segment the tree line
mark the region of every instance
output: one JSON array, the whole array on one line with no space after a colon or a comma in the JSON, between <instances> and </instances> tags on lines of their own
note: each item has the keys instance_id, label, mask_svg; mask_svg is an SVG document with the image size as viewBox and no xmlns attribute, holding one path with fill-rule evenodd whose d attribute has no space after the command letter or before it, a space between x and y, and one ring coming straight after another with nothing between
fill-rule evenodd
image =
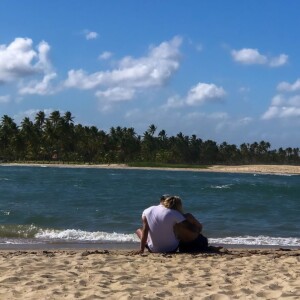
<instances>
[{"instance_id":1,"label":"tree line","mask_svg":"<svg viewBox=\"0 0 300 300\"><path fill-rule=\"evenodd\" d=\"M195 135L188 136L180 132L175 136L168 137L165 130L157 131L157 127L153 124L141 135L137 135L133 127L111 127L108 133L93 126L85 126L74 123L74 118L69 110L63 114L58 111L54 111L47 117L44 111L39 111L33 120L26 116L18 126L10 116L4 115L1 120L0 127L0 161L53 161L57 160L65 162L90 163L115 163L148 162L180 164L257 164L300 164L299 148L282 148L271 150L271 143L264 141L250 143L244 143L239 146L225 142L218 144L212 140L203 140Z\"/></svg>"}]
</instances>

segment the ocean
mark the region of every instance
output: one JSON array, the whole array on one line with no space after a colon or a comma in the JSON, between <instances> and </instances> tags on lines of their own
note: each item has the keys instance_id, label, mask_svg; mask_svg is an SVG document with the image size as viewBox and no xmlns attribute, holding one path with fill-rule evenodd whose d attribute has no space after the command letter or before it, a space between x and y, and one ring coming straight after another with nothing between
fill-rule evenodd
<instances>
[{"instance_id":1,"label":"ocean","mask_svg":"<svg viewBox=\"0 0 300 300\"><path fill-rule=\"evenodd\" d=\"M160 196L164 194L178 195L182 198L184 211L192 213L204 226L203 234L208 237L210 244L294 247L300 247L300 175L278 175L216 173L187 171L124 169L71 168L36 166L0 166L0 245L54 245L83 244L96 246L102 244L136 244L138 240L134 232L141 224L141 212L149 206L158 204Z\"/></svg>"}]
</instances>

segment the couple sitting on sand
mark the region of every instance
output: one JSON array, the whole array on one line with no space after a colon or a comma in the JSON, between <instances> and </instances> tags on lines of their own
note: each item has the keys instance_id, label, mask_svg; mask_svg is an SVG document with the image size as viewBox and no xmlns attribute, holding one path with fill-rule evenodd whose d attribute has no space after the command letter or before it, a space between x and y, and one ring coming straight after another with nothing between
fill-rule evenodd
<instances>
[{"instance_id":1,"label":"couple sitting on sand","mask_svg":"<svg viewBox=\"0 0 300 300\"><path fill-rule=\"evenodd\" d=\"M150 252L167 253L175 253L179 248L179 252L188 253L201 252L209 250L207 238L201 234L202 228L202 224L191 214L184 214L183 212L181 199L177 196L163 195L160 200L160 204L156 206L152 206L144 210L142 216L142 221L143 225L142 229L138 229L136 232L141 241L140 246L140 250L136 253L143 253L146 247Z\"/></svg>"}]
</instances>

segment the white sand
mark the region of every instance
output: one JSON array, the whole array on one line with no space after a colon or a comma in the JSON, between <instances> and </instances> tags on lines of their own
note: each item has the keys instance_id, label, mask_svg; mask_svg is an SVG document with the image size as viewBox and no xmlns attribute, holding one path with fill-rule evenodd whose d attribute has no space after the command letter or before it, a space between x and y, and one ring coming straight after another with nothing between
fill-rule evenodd
<instances>
[{"instance_id":1,"label":"white sand","mask_svg":"<svg viewBox=\"0 0 300 300\"><path fill-rule=\"evenodd\" d=\"M271 249L262 250L238 249L221 254L199 254L195 255L181 254L164 255L158 254L130 255L128 251L82 250L14 251L0 251L0 299L126 299L271 299L300 299L300 250L287 251Z\"/></svg>"},{"instance_id":2,"label":"white sand","mask_svg":"<svg viewBox=\"0 0 300 300\"><path fill-rule=\"evenodd\" d=\"M166 168L134 167L130 167L125 164L99 164L101 165L93 164L58 164L54 163L46 164L38 164L30 163L26 164L22 163L2 163L0 165L5 166L27 166L50 167L77 168L91 168L114 169L135 169L158 170L183 171L206 172L217 172L240 173L251 173L274 174L300 174L300 166L286 165L244 165L232 166L216 165L201 169L199 168Z\"/></svg>"}]
</instances>

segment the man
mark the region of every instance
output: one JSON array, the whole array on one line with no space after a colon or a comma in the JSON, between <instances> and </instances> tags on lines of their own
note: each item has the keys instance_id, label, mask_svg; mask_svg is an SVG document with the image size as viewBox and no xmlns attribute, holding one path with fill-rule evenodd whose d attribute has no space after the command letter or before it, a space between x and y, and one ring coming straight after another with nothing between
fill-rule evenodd
<instances>
[{"instance_id":1,"label":"man","mask_svg":"<svg viewBox=\"0 0 300 300\"><path fill-rule=\"evenodd\" d=\"M176 252L180 241L176 237L174 231L174 226L177 224L182 224L185 226L189 226L190 224L183 215L180 211L182 206L180 198L167 195L163 195L160 200L160 204L156 206L152 206L144 210L142 214L142 221L143 225L142 229L138 229L136 232L141 241L140 246L140 250L136 253L143 253L146 247L150 252L157 252L161 253L172 252ZM166 208L166 203L168 204Z\"/></svg>"}]
</instances>

